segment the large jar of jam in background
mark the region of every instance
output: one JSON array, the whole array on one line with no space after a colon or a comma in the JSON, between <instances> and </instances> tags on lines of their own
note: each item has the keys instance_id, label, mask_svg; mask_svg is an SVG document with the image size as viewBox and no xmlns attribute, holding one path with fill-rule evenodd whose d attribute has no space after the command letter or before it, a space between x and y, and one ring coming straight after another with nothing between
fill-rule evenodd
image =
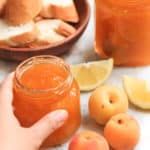
<instances>
[{"instance_id":1,"label":"large jar of jam in background","mask_svg":"<svg viewBox=\"0 0 150 150\"><path fill-rule=\"evenodd\" d=\"M95 0L96 2L96 32L95 45L95 49L100 55L103 58L113 57L116 65L135 66L143 65L147 65L150 64L150 0Z\"/></svg>"},{"instance_id":2,"label":"large jar of jam in background","mask_svg":"<svg viewBox=\"0 0 150 150\"><path fill-rule=\"evenodd\" d=\"M59 129L50 136L47 139L43 145L44 147L53 146L64 143L78 128L80 125L81 118L80 111L80 93L79 88L71 73L68 65L64 63L64 61L56 57L50 56L38 56L29 59L20 64L17 68L15 73L14 86L14 100L15 114L21 123L24 127L28 127L32 125L42 117L48 113L54 110L59 109L66 109L69 114L69 118L65 124Z\"/></svg>"}]
</instances>

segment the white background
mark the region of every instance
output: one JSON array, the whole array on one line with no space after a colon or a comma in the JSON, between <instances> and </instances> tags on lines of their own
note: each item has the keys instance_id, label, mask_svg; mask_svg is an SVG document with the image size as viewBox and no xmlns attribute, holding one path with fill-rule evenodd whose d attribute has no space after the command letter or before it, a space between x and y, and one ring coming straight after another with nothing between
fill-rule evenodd
<instances>
[{"instance_id":1,"label":"white background","mask_svg":"<svg viewBox=\"0 0 150 150\"><path fill-rule=\"evenodd\" d=\"M70 52L63 56L62 56L68 63L73 64L77 63L86 62L99 59L98 58L98 57L94 52L93 48L94 32L94 19L93 15L94 9L94 0L89 0L90 2L91 7L92 11L92 14L90 22L86 31L80 39L74 46ZM130 106L129 111L128 113L134 116L138 121L140 125L141 129L141 138L139 143L135 150L150 150L150 111L141 111L136 109L132 106ZM135 77L139 77L147 80L150 85L150 67L144 67L142 68L115 68L113 71L111 76L107 82L108 83L118 86L122 87L122 76L125 75L130 75ZM90 130L95 130L98 132L102 132L102 128L93 121L88 117L88 113L87 106L90 93L83 93L85 94L81 94L81 104L83 121L82 122L81 129L79 130L92 129ZM12 62L0 61L0 80L1 80L10 72L15 69L15 68L17 64ZM66 145L54 148L48 149L51 150L67 150L67 143ZM119 138L118 141L119 143Z\"/></svg>"}]
</instances>

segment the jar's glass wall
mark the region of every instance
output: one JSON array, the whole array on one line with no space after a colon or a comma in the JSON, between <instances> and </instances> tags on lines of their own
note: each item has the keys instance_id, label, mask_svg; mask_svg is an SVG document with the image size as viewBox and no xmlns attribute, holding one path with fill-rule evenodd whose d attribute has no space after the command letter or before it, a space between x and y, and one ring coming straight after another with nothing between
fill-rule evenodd
<instances>
[{"instance_id":1,"label":"jar's glass wall","mask_svg":"<svg viewBox=\"0 0 150 150\"><path fill-rule=\"evenodd\" d=\"M74 79L73 79L68 66L57 58L53 60L50 58L45 61L44 57L43 56L44 62L43 60L42 62L40 57L40 62L38 57L36 57L24 62L17 68L16 73L16 77L14 80L14 99L13 104L15 108L15 114L23 126L28 127L32 125L42 117L48 113L55 110L60 109L65 109L67 110L69 114L69 118L62 128L59 129L50 136L48 138L43 145L45 147L52 146L64 143L78 128L80 125L81 118L80 109L80 91L78 85ZM32 67L33 72L32 73L32 80L36 81L37 78L38 80L38 75L36 71L35 65L34 61L36 60L36 65L46 64L47 65L48 63L47 69L51 69L49 71L43 70L42 69L40 65L40 69L41 73L47 72L47 74L50 74L55 72L52 68L51 63L55 63L55 65L59 65L56 62L62 63L61 66L57 71L57 73L62 75L63 68L66 68L69 74L68 75L65 81L64 81L59 85L56 87L49 87L48 89L40 90L31 89L30 87L26 87L23 83L19 83L20 80L23 75L22 71L22 69L24 73ZM37 85L39 83L39 79L36 84ZM34 74L36 77L33 79ZM48 76L43 75L46 77ZM51 78L51 76L48 77ZM39 77L41 76L40 74ZM30 84L25 84L28 85Z\"/></svg>"},{"instance_id":2,"label":"jar's glass wall","mask_svg":"<svg viewBox=\"0 0 150 150\"><path fill-rule=\"evenodd\" d=\"M150 2L146 1L146 0L142 2L137 0L126 0L128 1L121 0L117 1L111 0L96 0L96 25L95 48L102 58L104 58L113 57L116 65L137 66L150 64L150 27L149 29L150 23ZM146 3L148 5L143 5Z\"/></svg>"}]
</instances>

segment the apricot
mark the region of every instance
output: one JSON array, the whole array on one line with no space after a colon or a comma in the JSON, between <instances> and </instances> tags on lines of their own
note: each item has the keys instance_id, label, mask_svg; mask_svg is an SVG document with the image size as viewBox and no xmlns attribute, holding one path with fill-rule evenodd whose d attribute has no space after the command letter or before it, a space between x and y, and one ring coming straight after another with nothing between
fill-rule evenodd
<instances>
[{"instance_id":1,"label":"apricot","mask_svg":"<svg viewBox=\"0 0 150 150\"><path fill-rule=\"evenodd\" d=\"M92 131L84 131L74 136L69 146L68 150L109 150L109 146L107 142L104 137L97 133Z\"/></svg>"},{"instance_id":2,"label":"apricot","mask_svg":"<svg viewBox=\"0 0 150 150\"><path fill-rule=\"evenodd\" d=\"M92 118L98 123L102 125L106 124L109 119L113 116L120 113L124 113L127 112L128 108L128 100L127 96L124 91L118 88L113 86L105 85L106 86L102 86L96 89L92 94L89 101L89 113L91 117Z\"/></svg>"},{"instance_id":3,"label":"apricot","mask_svg":"<svg viewBox=\"0 0 150 150\"><path fill-rule=\"evenodd\" d=\"M137 143L138 143L140 135L140 129L138 124L136 120L132 117L126 114L119 114L117 115L112 117L108 123L106 125L104 129L104 135L108 142L111 146L113 148L116 150L133 150Z\"/></svg>"}]
</instances>

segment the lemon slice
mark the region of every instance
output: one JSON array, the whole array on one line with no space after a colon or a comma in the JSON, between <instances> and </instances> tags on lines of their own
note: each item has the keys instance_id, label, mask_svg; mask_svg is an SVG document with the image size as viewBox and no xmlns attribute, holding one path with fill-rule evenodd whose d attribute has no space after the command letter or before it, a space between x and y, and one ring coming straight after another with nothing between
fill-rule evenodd
<instances>
[{"instance_id":1,"label":"lemon slice","mask_svg":"<svg viewBox=\"0 0 150 150\"><path fill-rule=\"evenodd\" d=\"M150 86L149 88L148 83L144 80L139 79L131 77L125 76L124 75L123 81L124 83L124 87L127 94L131 103L138 107L142 109L150 109Z\"/></svg>"},{"instance_id":2,"label":"lemon slice","mask_svg":"<svg viewBox=\"0 0 150 150\"><path fill-rule=\"evenodd\" d=\"M72 73L79 85L81 91L89 91L94 89L103 83L108 78L112 71L113 65L113 59L108 59L110 60L97 61L86 63L76 65L72 65L71 68Z\"/></svg>"}]
</instances>

